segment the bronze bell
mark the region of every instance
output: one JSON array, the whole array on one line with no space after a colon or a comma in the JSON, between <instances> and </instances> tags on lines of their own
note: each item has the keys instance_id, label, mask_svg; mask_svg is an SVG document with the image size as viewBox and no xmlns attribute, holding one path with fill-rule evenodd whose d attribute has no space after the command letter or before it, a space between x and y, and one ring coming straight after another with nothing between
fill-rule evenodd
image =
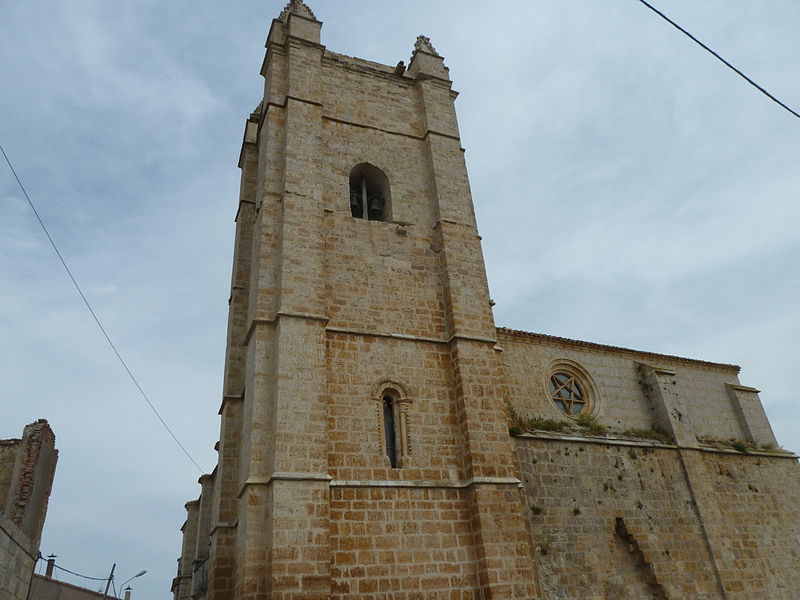
<instances>
[{"instance_id":1,"label":"bronze bell","mask_svg":"<svg viewBox=\"0 0 800 600\"><path fill-rule=\"evenodd\" d=\"M362 200L361 191L353 187L350 192L350 200L351 212L354 217L363 218L362 207Z\"/></svg>"},{"instance_id":2,"label":"bronze bell","mask_svg":"<svg viewBox=\"0 0 800 600\"><path fill-rule=\"evenodd\" d=\"M384 205L384 201L380 196L376 195L369 195L368 200L368 211L370 220L383 220Z\"/></svg>"}]
</instances>

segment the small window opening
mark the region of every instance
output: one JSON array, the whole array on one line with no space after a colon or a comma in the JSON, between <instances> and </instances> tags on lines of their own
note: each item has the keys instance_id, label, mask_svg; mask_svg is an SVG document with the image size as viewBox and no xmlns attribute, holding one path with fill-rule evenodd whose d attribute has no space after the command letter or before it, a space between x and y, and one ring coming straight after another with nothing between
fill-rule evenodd
<instances>
[{"instance_id":1,"label":"small window opening","mask_svg":"<svg viewBox=\"0 0 800 600\"><path fill-rule=\"evenodd\" d=\"M397 468L397 453L395 423L395 400L389 395L383 397L383 412L384 428L386 452L392 468Z\"/></svg>"},{"instance_id":2,"label":"small window opening","mask_svg":"<svg viewBox=\"0 0 800 600\"><path fill-rule=\"evenodd\" d=\"M381 170L367 163L363 163L353 168L350 175L350 207L352 217L374 221L389 221L390 198L388 178Z\"/></svg>"}]
</instances>

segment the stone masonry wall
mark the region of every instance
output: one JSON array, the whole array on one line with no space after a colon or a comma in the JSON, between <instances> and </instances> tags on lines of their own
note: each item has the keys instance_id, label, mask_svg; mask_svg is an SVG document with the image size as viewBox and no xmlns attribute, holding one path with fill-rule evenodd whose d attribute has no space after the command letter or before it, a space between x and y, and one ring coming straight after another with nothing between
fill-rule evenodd
<instances>
[{"instance_id":1,"label":"stone masonry wall","mask_svg":"<svg viewBox=\"0 0 800 600\"><path fill-rule=\"evenodd\" d=\"M431 248L430 228L416 218L413 226L400 227L395 223L356 219L340 211L326 214L326 256L327 310L330 317L329 327L353 329L361 331L395 333L441 339L445 336L445 322L444 301L439 272L439 254ZM348 196L342 192L337 199L348 202ZM342 179L345 192L348 179L346 174ZM354 166L350 160L345 159L347 165Z\"/></svg>"},{"instance_id":2,"label":"stone masonry wall","mask_svg":"<svg viewBox=\"0 0 800 600\"><path fill-rule=\"evenodd\" d=\"M471 598L469 590L478 590L469 503L462 497L463 463L450 378L450 357L448 345L383 337L330 333L327 346L329 455L329 473L334 477L330 503L332 598L394 598L401 600L423 597L433 599ZM407 394L407 438L401 442L407 449L401 469L391 469L383 444L382 402L374 396L381 382L388 380ZM394 487L405 484L415 486L422 482L442 487Z\"/></svg>"},{"instance_id":3,"label":"stone masonry wall","mask_svg":"<svg viewBox=\"0 0 800 600\"><path fill-rule=\"evenodd\" d=\"M470 510L458 489L384 488L379 487L343 488L333 488L331 500L332 599L369 598L464 600L475 597L471 591L478 587L470 528Z\"/></svg>"},{"instance_id":4,"label":"stone masonry wall","mask_svg":"<svg viewBox=\"0 0 800 600\"><path fill-rule=\"evenodd\" d=\"M369 336L357 336L338 333L329 334L327 356L328 384L328 452L329 472L335 480L383 480L456 482L463 478L461 442L455 427L456 417L449 376L450 357L447 345ZM408 454L401 469L391 469L382 445L384 436L382 402L374 397L376 385L385 380L407 387L410 398L407 411L407 440Z\"/></svg>"},{"instance_id":5,"label":"stone masonry wall","mask_svg":"<svg viewBox=\"0 0 800 600\"><path fill-rule=\"evenodd\" d=\"M692 481L694 494L728 599L733 600L796 600L800 589L800 467L794 457L781 458L726 452L683 451L687 473Z\"/></svg>"},{"instance_id":6,"label":"stone masonry wall","mask_svg":"<svg viewBox=\"0 0 800 600\"><path fill-rule=\"evenodd\" d=\"M651 598L691 598L695 600L721 598L708 547L675 451L627 446L612 446L564 441L517 438L517 451L523 476L528 510L528 521L535 548L534 558L537 563L544 598L551 600L645 600ZM617 519L622 519L625 529L638 545L645 564L641 565L617 531ZM663 596L658 596L654 585L660 586Z\"/></svg>"},{"instance_id":7,"label":"stone masonry wall","mask_svg":"<svg viewBox=\"0 0 800 600\"><path fill-rule=\"evenodd\" d=\"M388 68L369 63L371 70L364 69L365 62L330 54L323 70L325 86L323 121L323 198L326 215L325 263L327 315L330 319L329 326L440 338L444 336L445 321L443 292L439 267L440 256L431 239L437 211L429 163L420 116L418 92L413 80L404 80L391 74ZM349 203L349 174L360 163L370 163L386 173L390 187L391 221L379 222L351 218Z\"/></svg>"},{"instance_id":8,"label":"stone masonry wall","mask_svg":"<svg viewBox=\"0 0 800 600\"><path fill-rule=\"evenodd\" d=\"M5 500L9 493L12 483L14 468L21 443L21 439L10 439L6 440L0 440L0 512L5 506Z\"/></svg>"},{"instance_id":9,"label":"stone masonry wall","mask_svg":"<svg viewBox=\"0 0 800 600\"><path fill-rule=\"evenodd\" d=\"M584 369L594 393L592 413L601 424L617 430L636 429L649 429L659 425L657 410L643 388L639 365L645 363L667 368L674 372L675 388L682 401L680 420L694 443L697 436L702 437L743 439L747 437L729 391L730 386L738 386L738 367L612 347L542 335L498 329L498 343L503 348L502 359L506 369L507 395L512 408L521 416L560 419L565 415L549 400L547 388L549 372L553 364L565 360L574 362ZM768 439L773 440L770 430Z\"/></svg>"},{"instance_id":10,"label":"stone masonry wall","mask_svg":"<svg viewBox=\"0 0 800 600\"><path fill-rule=\"evenodd\" d=\"M38 550L26 535L0 512L0 597L4 600L26 600L31 575L33 571Z\"/></svg>"},{"instance_id":11,"label":"stone masonry wall","mask_svg":"<svg viewBox=\"0 0 800 600\"><path fill-rule=\"evenodd\" d=\"M795 458L606 443L525 436L516 438L518 458L523 475L530 530L544 598L593 600L698 599L791 600L800 588L800 523L796 501L800 492L797 462Z\"/></svg>"},{"instance_id":12,"label":"stone masonry wall","mask_svg":"<svg viewBox=\"0 0 800 600\"><path fill-rule=\"evenodd\" d=\"M421 139L425 132L425 124L420 110L413 79L405 81L393 75L394 68L374 62L326 51L324 59L323 81L325 99L325 116L347 123L357 123L360 127L393 132L397 134Z\"/></svg>"}]
</instances>

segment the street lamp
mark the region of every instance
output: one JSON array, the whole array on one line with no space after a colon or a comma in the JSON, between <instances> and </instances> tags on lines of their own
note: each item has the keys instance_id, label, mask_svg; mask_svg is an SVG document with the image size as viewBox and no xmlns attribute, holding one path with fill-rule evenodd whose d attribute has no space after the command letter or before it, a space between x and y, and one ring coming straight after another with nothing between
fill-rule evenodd
<instances>
[{"instance_id":1,"label":"street lamp","mask_svg":"<svg viewBox=\"0 0 800 600\"><path fill-rule=\"evenodd\" d=\"M148 572L145 570L143 570L138 573L127 580L120 586L120 591L124 590L125 585L134 579L139 577L142 576Z\"/></svg>"}]
</instances>

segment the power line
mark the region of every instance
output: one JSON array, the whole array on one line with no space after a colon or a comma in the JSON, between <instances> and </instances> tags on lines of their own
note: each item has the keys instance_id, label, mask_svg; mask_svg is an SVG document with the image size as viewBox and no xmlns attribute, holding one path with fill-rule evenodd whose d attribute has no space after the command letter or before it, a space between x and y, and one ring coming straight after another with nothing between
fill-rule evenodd
<instances>
[{"instance_id":1,"label":"power line","mask_svg":"<svg viewBox=\"0 0 800 600\"><path fill-rule=\"evenodd\" d=\"M26 595L26 600L30 600L30 597L33 590L35 578L34 577L36 569L39 563L43 558L41 552L39 552L35 560L34 567L32 571L30 576L29 581L28 591Z\"/></svg>"},{"instance_id":2,"label":"power line","mask_svg":"<svg viewBox=\"0 0 800 600\"><path fill-rule=\"evenodd\" d=\"M86 576L67 569L60 566L56 564L52 565L57 569L61 570L76 576L91 580L100 581L107 581L109 577L98 578Z\"/></svg>"},{"instance_id":3,"label":"power line","mask_svg":"<svg viewBox=\"0 0 800 600\"><path fill-rule=\"evenodd\" d=\"M722 57L716 52L668 17L666 15L644 0L637 0L659 16L711 54L755 88L763 94L796 117L800 118L800 114L785 104L766 90L737 68Z\"/></svg>"},{"instance_id":4,"label":"power line","mask_svg":"<svg viewBox=\"0 0 800 600\"><path fill-rule=\"evenodd\" d=\"M166 430L187 457L197 468L202 474L204 471L178 439L157 410L129 368L109 336L72 273L45 225L4 149L0 143L0 149L9 167L33 212L60 261L87 308L109 345L143 398Z\"/></svg>"}]
</instances>

